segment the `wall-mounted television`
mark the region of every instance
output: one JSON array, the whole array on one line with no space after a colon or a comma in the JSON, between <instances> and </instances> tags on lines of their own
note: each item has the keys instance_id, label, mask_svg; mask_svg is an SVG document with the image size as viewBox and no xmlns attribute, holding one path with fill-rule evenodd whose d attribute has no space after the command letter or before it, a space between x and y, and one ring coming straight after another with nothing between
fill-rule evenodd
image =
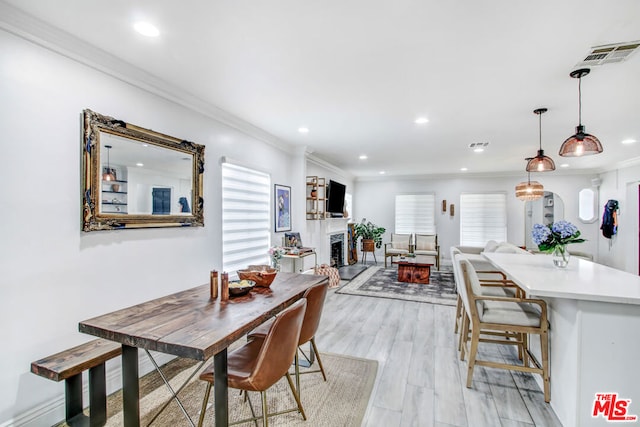
<instances>
[{"instance_id":1,"label":"wall-mounted television","mask_svg":"<svg viewBox=\"0 0 640 427\"><path fill-rule=\"evenodd\" d=\"M327 203L326 212L334 214L338 214L342 215L344 211L344 205L346 189L345 185L335 181L330 180L328 185L327 192Z\"/></svg>"}]
</instances>

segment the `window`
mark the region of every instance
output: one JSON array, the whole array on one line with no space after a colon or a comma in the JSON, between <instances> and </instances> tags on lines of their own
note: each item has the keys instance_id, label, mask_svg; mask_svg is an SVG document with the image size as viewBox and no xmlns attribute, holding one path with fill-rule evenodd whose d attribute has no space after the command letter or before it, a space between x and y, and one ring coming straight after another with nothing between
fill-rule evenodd
<instances>
[{"instance_id":1,"label":"window","mask_svg":"<svg viewBox=\"0 0 640 427\"><path fill-rule=\"evenodd\" d=\"M404 195L396 195L395 204L395 233L402 234L409 234L413 233L426 234L436 234L435 221L435 194L406 194Z\"/></svg>"},{"instance_id":2,"label":"window","mask_svg":"<svg viewBox=\"0 0 640 427\"><path fill-rule=\"evenodd\" d=\"M464 246L469 246L484 247L489 240L494 240L500 242L507 240L506 205L506 193L479 193L477 194L461 194L460 219L460 244Z\"/></svg>"},{"instance_id":3,"label":"window","mask_svg":"<svg viewBox=\"0 0 640 427\"><path fill-rule=\"evenodd\" d=\"M345 197L345 210L348 214L349 219L353 218L353 214L352 207L353 203L352 202L352 194L346 192Z\"/></svg>"},{"instance_id":4,"label":"window","mask_svg":"<svg viewBox=\"0 0 640 427\"><path fill-rule=\"evenodd\" d=\"M270 245L271 180L269 175L258 171L228 163L222 163L222 243L223 271L232 272L245 268L249 265L269 264L268 250Z\"/></svg>"}]
</instances>

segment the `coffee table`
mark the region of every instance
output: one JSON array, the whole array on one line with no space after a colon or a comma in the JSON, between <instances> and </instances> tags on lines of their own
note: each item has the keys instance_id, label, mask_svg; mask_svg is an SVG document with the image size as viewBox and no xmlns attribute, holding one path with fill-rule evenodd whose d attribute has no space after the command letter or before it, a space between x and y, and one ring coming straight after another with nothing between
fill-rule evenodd
<instances>
[{"instance_id":1,"label":"coffee table","mask_svg":"<svg viewBox=\"0 0 640 427\"><path fill-rule=\"evenodd\" d=\"M398 282L429 284L430 270L433 264L418 262L413 258L405 258L394 263L398 265Z\"/></svg>"}]
</instances>

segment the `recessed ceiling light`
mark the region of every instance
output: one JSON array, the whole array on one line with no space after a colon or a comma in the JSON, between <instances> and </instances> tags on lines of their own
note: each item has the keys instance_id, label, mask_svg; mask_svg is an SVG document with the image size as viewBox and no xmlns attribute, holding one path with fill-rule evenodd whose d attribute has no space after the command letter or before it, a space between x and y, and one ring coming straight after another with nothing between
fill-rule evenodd
<instances>
[{"instance_id":1,"label":"recessed ceiling light","mask_svg":"<svg viewBox=\"0 0 640 427\"><path fill-rule=\"evenodd\" d=\"M305 134L309 132L309 129L305 127L300 127L299 129L298 127L298 132L301 133Z\"/></svg>"},{"instance_id":2,"label":"recessed ceiling light","mask_svg":"<svg viewBox=\"0 0 640 427\"><path fill-rule=\"evenodd\" d=\"M429 120L425 117L420 117L415 119L414 123L419 124L424 124L429 122Z\"/></svg>"},{"instance_id":3,"label":"recessed ceiling light","mask_svg":"<svg viewBox=\"0 0 640 427\"><path fill-rule=\"evenodd\" d=\"M569 167L569 164L568 163L564 163L559 165L561 166L559 167L565 168Z\"/></svg>"},{"instance_id":4,"label":"recessed ceiling light","mask_svg":"<svg viewBox=\"0 0 640 427\"><path fill-rule=\"evenodd\" d=\"M142 167L145 165L143 163L139 162L135 164L137 165L135 166Z\"/></svg>"},{"instance_id":5,"label":"recessed ceiling light","mask_svg":"<svg viewBox=\"0 0 640 427\"><path fill-rule=\"evenodd\" d=\"M359 158L360 160L364 160L368 159L368 156L366 155L360 155Z\"/></svg>"},{"instance_id":6,"label":"recessed ceiling light","mask_svg":"<svg viewBox=\"0 0 640 427\"><path fill-rule=\"evenodd\" d=\"M477 153L480 153L484 151L484 148L478 147L476 149L475 147L473 151Z\"/></svg>"},{"instance_id":7,"label":"recessed ceiling light","mask_svg":"<svg viewBox=\"0 0 640 427\"><path fill-rule=\"evenodd\" d=\"M148 22L143 21L139 21L134 24L134 29L139 33L145 36L150 37L157 37L160 33L157 27L152 24Z\"/></svg>"},{"instance_id":8,"label":"recessed ceiling light","mask_svg":"<svg viewBox=\"0 0 640 427\"><path fill-rule=\"evenodd\" d=\"M463 167L459 170L463 171L467 171L469 169L465 167Z\"/></svg>"},{"instance_id":9,"label":"recessed ceiling light","mask_svg":"<svg viewBox=\"0 0 640 427\"><path fill-rule=\"evenodd\" d=\"M636 143L634 142L638 142L634 139L626 139L622 141L621 142L621 143L626 145Z\"/></svg>"},{"instance_id":10,"label":"recessed ceiling light","mask_svg":"<svg viewBox=\"0 0 640 427\"><path fill-rule=\"evenodd\" d=\"M387 172L384 171L380 171L379 174L383 175Z\"/></svg>"}]
</instances>

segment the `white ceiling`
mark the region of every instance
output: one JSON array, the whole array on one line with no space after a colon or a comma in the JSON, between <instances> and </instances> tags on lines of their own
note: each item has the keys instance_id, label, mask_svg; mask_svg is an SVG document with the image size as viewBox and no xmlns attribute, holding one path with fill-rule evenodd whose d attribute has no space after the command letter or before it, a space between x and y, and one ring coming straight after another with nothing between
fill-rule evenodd
<instances>
[{"instance_id":1,"label":"white ceiling","mask_svg":"<svg viewBox=\"0 0 640 427\"><path fill-rule=\"evenodd\" d=\"M593 45L640 40L640 0L540 0L535 2L506 0L479 1L445 0L332 0L230 1L208 0L112 0L105 2L81 0L5 0L10 5L71 34L232 115L250 123L288 144L305 147L312 153L357 177L377 176L383 169L388 175L457 174L465 166L470 174L524 172L524 157L534 156L538 146L538 117L531 111L542 106L550 110L542 116L542 146L557 164L570 164L564 171L597 170L640 157L640 54L636 53L623 63L592 67L591 74L583 78L583 125L603 142L604 154L580 158L560 158L557 153L562 141L574 133L578 120L578 81L568 76ZM155 24L161 31L160 37L151 40L134 32L131 25L142 18ZM485 152L477 154L467 147L471 142L488 142ZM421 115L429 118L429 124L417 125L413 120ZM621 141L632 137L639 142L624 146ZM308 135L297 132L301 125L310 128ZM366 153L367 161L357 158Z\"/></svg>"}]
</instances>

